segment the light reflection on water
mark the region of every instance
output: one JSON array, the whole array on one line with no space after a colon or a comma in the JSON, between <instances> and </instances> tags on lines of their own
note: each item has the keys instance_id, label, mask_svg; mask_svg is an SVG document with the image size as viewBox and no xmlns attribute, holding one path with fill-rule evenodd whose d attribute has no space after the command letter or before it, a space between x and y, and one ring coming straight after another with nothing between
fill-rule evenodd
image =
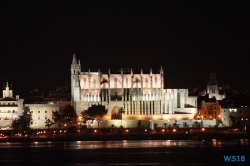
<instances>
[{"instance_id":1,"label":"light reflection on water","mask_svg":"<svg viewBox=\"0 0 250 166\"><path fill-rule=\"evenodd\" d=\"M0 149L7 148L12 148L33 147L37 148L42 147L61 147L66 150L83 149L98 149L125 148L152 148L173 147L190 147L197 146L204 147L202 146L221 147L235 145L249 145L249 140L247 139L242 139L238 140L225 141L217 140L213 140L207 144L203 145L199 145L189 144L189 140L147 140L135 141L131 140L115 141L85 141L63 142L27 142L12 142L0 143Z\"/></svg>"},{"instance_id":2,"label":"light reflection on water","mask_svg":"<svg viewBox=\"0 0 250 166\"><path fill-rule=\"evenodd\" d=\"M213 139L212 142L212 146L216 147L220 147L234 145L249 145L249 140L247 139L234 140L228 141L224 141Z\"/></svg>"}]
</instances>

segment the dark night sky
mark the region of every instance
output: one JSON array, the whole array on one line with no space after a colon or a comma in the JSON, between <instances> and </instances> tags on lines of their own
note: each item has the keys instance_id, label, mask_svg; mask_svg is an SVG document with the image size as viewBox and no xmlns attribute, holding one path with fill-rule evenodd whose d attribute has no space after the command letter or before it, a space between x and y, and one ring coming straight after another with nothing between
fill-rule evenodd
<instances>
[{"instance_id":1,"label":"dark night sky","mask_svg":"<svg viewBox=\"0 0 250 166\"><path fill-rule=\"evenodd\" d=\"M0 49L0 62L1 70L0 79L2 83L9 79L17 93L37 88L44 90L54 89L58 85L70 83L70 66L74 50L77 58L81 60L82 71L95 71L99 68L106 72L108 68L116 72L120 67L138 69L143 68L145 72L152 68L154 72L158 72L160 67L164 67L165 77L165 88L191 88L197 86L206 86L209 78L209 71L213 63L217 74L217 79L220 84L229 84L237 88L249 88L250 82L249 74L250 34L250 4L246 1L150 1L136 1L96 1L72 2L64 3L60 1L53 2L49 1L33 2L28 3L23 1L1 1L0 6Z\"/></svg>"}]
</instances>

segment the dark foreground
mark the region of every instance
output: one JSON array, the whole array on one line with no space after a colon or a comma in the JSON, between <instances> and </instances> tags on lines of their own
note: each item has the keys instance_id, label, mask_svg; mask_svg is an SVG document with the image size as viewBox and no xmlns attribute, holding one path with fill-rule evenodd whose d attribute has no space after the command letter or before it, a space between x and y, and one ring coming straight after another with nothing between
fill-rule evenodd
<instances>
[{"instance_id":1,"label":"dark foreground","mask_svg":"<svg viewBox=\"0 0 250 166\"><path fill-rule=\"evenodd\" d=\"M241 143L233 142L215 141L206 145L189 145L187 140L136 140L134 141L87 141L59 142L23 142L19 143L15 142L10 142L0 143L0 154L1 158L0 163L1 166L10 165L55 165L200 165L250 165L249 145L249 141L242 141ZM229 162L224 160L224 155L231 156L240 156L240 160L235 162ZM242 156L244 156L245 161L241 161Z\"/></svg>"},{"instance_id":2,"label":"dark foreground","mask_svg":"<svg viewBox=\"0 0 250 166\"><path fill-rule=\"evenodd\" d=\"M96 134L88 135L83 135L77 136L79 135L73 136L61 136L46 138L8 138L0 139L0 142L20 142L41 141L99 141L118 140L187 140L194 136L199 136L199 139L202 140L210 141L211 139L224 140L233 140L246 139L250 139L250 134L240 133L236 134L232 133L228 134L220 134L203 133L199 134L149 134L100 134L94 135Z\"/></svg>"}]
</instances>

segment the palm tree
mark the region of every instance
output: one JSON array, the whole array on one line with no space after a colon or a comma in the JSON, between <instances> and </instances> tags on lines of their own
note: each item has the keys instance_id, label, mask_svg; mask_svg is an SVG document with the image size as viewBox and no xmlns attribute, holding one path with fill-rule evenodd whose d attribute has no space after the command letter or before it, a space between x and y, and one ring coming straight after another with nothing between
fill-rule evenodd
<instances>
[{"instance_id":1,"label":"palm tree","mask_svg":"<svg viewBox=\"0 0 250 166\"><path fill-rule=\"evenodd\" d=\"M163 124L165 129L166 129L167 123L165 123Z\"/></svg>"},{"instance_id":2,"label":"palm tree","mask_svg":"<svg viewBox=\"0 0 250 166\"><path fill-rule=\"evenodd\" d=\"M183 126L185 129L185 133L186 131L187 126L188 128L187 122L183 122Z\"/></svg>"},{"instance_id":3,"label":"palm tree","mask_svg":"<svg viewBox=\"0 0 250 166\"><path fill-rule=\"evenodd\" d=\"M164 130L164 134L166 131L167 123L165 123L163 124L165 129Z\"/></svg>"},{"instance_id":4,"label":"palm tree","mask_svg":"<svg viewBox=\"0 0 250 166\"><path fill-rule=\"evenodd\" d=\"M122 125L122 114L125 114L125 110L122 106L119 110L119 112L118 112L121 116L121 127Z\"/></svg>"}]
</instances>

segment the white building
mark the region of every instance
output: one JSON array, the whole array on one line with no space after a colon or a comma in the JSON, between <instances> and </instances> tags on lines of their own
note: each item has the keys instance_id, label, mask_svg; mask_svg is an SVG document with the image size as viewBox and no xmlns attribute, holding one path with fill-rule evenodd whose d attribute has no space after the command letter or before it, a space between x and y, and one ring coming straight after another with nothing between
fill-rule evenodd
<instances>
[{"instance_id":1,"label":"white building","mask_svg":"<svg viewBox=\"0 0 250 166\"><path fill-rule=\"evenodd\" d=\"M23 99L19 99L19 98L18 94L15 99L13 96L13 90L10 90L9 86L7 81L5 90L3 90L3 98L0 99L0 127L3 131L4 130L11 128L11 124L13 120L15 120L19 116L22 114L23 110L22 111L23 105Z\"/></svg>"},{"instance_id":2,"label":"white building","mask_svg":"<svg viewBox=\"0 0 250 166\"><path fill-rule=\"evenodd\" d=\"M60 105L56 104L26 104L24 105L29 107L32 114L32 122L30 127L34 129L43 129L48 127L45 127L45 122L47 119L51 119L49 120L53 121L52 116L52 112L54 111L58 111L60 107ZM51 128L57 127L56 126L56 125L52 125Z\"/></svg>"},{"instance_id":3,"label":"white building","mask_svg":"<svg viewBox=\"0 0 250 166\"><path fill-rule=\"evenodd\" d=\"M250 121L250 107L246 105L238 106L234 105L230 105L227 107L221 108L221 119L224 125L225 124L227 126L232 126L233 124L233 119L234 119L235 123L237 127L247 127L249 131L250 124L249 119ZM233 118L230 118L231 115Z\"/></svg>"},{"instance_id":4,"label":"white building","mask_svg":"<svg viewBox=\"0 0 250 166\"><path fill-rule=\"evenodd\" d=\"M162 67L158 73L153 73L151 68L149 73L143 73L143 69L139 73L135 73L132 69L123 69L118 73L112 73L109 69L107 73L99 71L93 72L90 71L82 73L80 61L77 63L75 54L73 56L73 60L71 66L71 94L72 102L78 115L82 111L87 109L94 104L99 104L104 105L108 110L108 114L103 119L103 124L107 127L113 124L121 125L121 122L124 127L134 127L135 121L142 120L146 123L152 120L157 121L170 120L191 120L197 111L197 97L192 97L188 96L188 89L164 89L164 75ZM123 120L116 121L122 117L117 113L120 108L124 108L125 112L122 118Z\"/></svg>"},{"instance_id":5,"label":"white building","mask_svg":"<svg viewBox=\"0 0 250 166\"><path fill-rule=\"evenodd\" d=\"M18 94L15 99L13 96L13 92L8 85L7 81L5 90L3 90L3 98L0 98L0 130L6 130L11 129L11 125L13 120L17 119L18 117L22 115L23 111L23 105L24 99L19 99L19 98ZM60 109L60 105L56 104L26 104L24 105L29 107L32 114L32 117L31 128L35 129L37 128L41 129L46 128L45 125L45 121L48 119L52 120L52 111L56 111ZM56 127L56 125L55 125L50 128Z\"/></svg>"}]
</instances>

